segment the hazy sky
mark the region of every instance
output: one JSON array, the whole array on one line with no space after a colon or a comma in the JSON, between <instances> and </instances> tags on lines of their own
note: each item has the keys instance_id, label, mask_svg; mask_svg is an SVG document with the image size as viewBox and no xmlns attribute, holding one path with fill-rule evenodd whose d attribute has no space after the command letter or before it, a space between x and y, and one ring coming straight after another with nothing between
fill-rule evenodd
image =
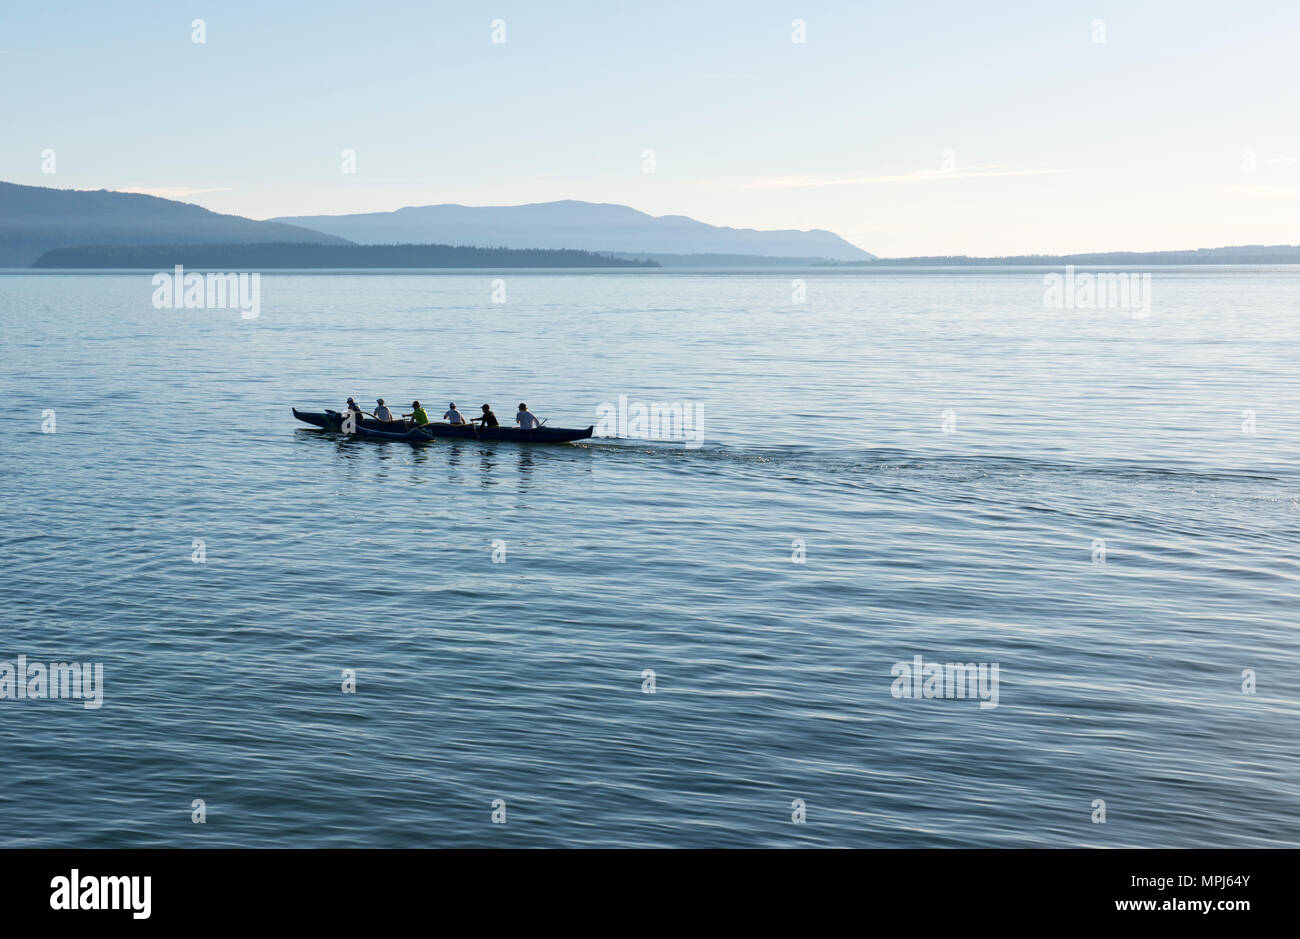
<instances>
[{"instance_id":1,"label":"hazy sky","mask_svg":"<svg viewBox=\"0 0 1300 939\"><path fill-rule=\"evenodd\" d=\"M677 214L735 227L829 229L877 255L990 254L1300 242L1300 2L927 2L495 2L101 2L7 3L0 7L0 178L25 184L148 191L251 217L377 211L428 203L510 204L567 198L623 203L656 215ZM192 42L194 19L203 18L207 42ZM342 172L344 149L355 150L355 173ZM56 173L41 172L45 150L54 150ZM505 43L493 42L493 20L504 20ZM795 20L804 21L806 42L794 42ZM645 150L654 150L654 173L645 172Z\"/></svg>"}]
</instances>

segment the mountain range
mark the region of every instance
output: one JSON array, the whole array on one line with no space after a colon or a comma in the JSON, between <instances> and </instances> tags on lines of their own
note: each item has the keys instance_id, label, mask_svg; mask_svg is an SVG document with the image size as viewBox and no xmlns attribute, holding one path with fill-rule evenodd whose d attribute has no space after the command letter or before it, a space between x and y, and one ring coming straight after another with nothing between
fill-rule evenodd
<instances>
[{"instance_id":1,"label":"mountain range","mask_svg":"<svg viewBox=\"0 0 1300 939\"><path fill-rule=\"evenodd\" d=\"M0 267L160 267L169 257L193 267L237 264L245 268L434 267L685 267L862 266L1047 265L1300 264L1300 247L1286 245L1225 247L1175 251L976 257L877 258L829 231L759 230L713 226L679 215L656 217L625 206L569 200L513 206L474 207L450 204L402 208L393 212L346 215L284 217L262 221L213 212L199 206L149 195L101 190L64 190L0 182Z\"/></svg>"},{"instance_id":2,"label":"mountain range","mask_svg":"<svg viewBox=\"0 0 1300 939\"><path fill-rule=\"evenodd\" d=\"M625 206L571 201L492 207L441 205L403 208L394 212L257 220L213 212L199 206L149 195L101 190L64 190L0 182L0 267L32 267L42 256L60 249L99 249L105 260L127 256L118 250L127 247L231 246L246 245L432 245L502 249L559 249L621 255L645 262L663 254L671 267L709 262L688 257L706 254L740 266L788 261L867 261L873 256L828 231L764 231L713 226L682 216L655 217ZM546 254L514 255L514 263L542 264ZM72 257L65 250L54 257Z\"/></svg>"},{"instance_id":3,"label":"mountain range","mask_svg":"<svg viewBox=\"0 0 1300 939\"><path fill-rule=\"evenodd\" d=\"M871 255L830 231L760 230L714 226L680 215L653 216L623 205L567 200L514 206L470 206L447 204L408 207L385 213L280 217L269 221L304 227L362 244L462 244L486 247L527 248L567 248L638 256L710 254L790 258L794 257L846 261L872 259Z\"/></svg>"}]
</instances>

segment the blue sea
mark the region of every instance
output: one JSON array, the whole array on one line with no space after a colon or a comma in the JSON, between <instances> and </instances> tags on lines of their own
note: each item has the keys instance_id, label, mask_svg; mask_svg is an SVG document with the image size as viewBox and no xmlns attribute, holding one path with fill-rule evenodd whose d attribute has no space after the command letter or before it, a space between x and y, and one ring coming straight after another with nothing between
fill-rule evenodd
<instances>
[{"instance_id":1,"label":"blue sea","mask_svg":"<svg viewBox=\"0 0 1300 939\"><path fill-rule=\"evenodd\" d=\"M1300 847L1300 268L1157 268L1147 311L1051 307L1040 268L706 271L261 274L258 317L230 309L156 308L151 273L0 274L0 377L8 424L0 438L0 693L5 662L101 664L102 706L66 697L0 696L0 847ZM558 447L445 440L422 447L325 433L294 420L290 409L341 408L349 395L406 410L417 397L436 418L451 400L473 414L485 402L508 424L521 400L553 427L588 427L612 403L690 405L701 445L603 435ZM920 660L997 667L997 699L916 695L898 675Z\"/></svg>"}]
</instances>

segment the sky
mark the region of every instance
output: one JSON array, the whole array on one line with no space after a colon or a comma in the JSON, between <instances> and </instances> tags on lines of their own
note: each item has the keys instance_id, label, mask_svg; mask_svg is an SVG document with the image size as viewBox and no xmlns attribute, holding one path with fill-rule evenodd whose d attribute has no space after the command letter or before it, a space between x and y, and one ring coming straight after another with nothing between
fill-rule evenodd
<instances>
[{"instance_id":1,"label":"sky","mask_svg":"<svg viewBox=\"0 0 1300 939\"><path fill-rule=\"evenodd\" d=\"M626 204L654 215L683 214L712 224L769 229L828 229L881 257L1176 249L1240 244L1300 244L1300 3L1294 2L927 2L532 2L119 2L7 3L0 10L0 179L29 185L145 191L252 218L377 211L434 203L502 205L570 199Z\"/></svg>"}]
</instances>

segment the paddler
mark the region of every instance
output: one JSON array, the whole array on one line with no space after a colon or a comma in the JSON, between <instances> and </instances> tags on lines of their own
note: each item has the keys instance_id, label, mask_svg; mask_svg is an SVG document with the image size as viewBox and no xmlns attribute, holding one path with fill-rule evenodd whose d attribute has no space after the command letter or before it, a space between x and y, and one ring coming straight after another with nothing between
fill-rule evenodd
<instances>
[{"instance_id":1,"label":"paddler","mask_svg":"<svg viewBox=\"0 0 1300 939\"><path fill-rule=\"evenodd\" d=\"M461 412L457 408L455 402L450 402L447 410L442 417L451 424L456 425L465 424L469 423Z\"/></svg>"},{"instance_id":2,"label":"paddler","mask_svg":"<svg viewBox=\"0 0 1300 939\"><path fill-rule=\"evenodd\" d=\"M471 421L481 423L483 427L499 427L498 420L488 404L483 404L481 407L483 413L481 417L475 418Z\"/></svg>"},{"instance_id":3,"label":"paddler","mask_svg":"<svg viewBox=\"0 0 1300 939\"><path fill-rule=\"evenodd\" d=\"M425 410L421 406L417 399L412 405L414 411L409 415L416 426L422 426L429 423L429 419Z\"/></svg>"},{"instance_id":4,"label":"paddler","mask_svg":"<svg viewBox=\"0 0 1300 939\"><path fill-rule=\"evenodd\" d=\"M526 403L519 403L519 408L515 420L519 424L521 429L530 430L539 427L540 423L533 413L528 410Z\"/></svg>"},{"instance_id":5,"label":"paddler","mask_svg":"<svg viewBox=\"0 0 1300 939\"><path fill-rule=\"evenodd\" d=\"M377 402L377 406L374 413L375 418L381 421L390 422L394 419L391 410L385 404L384 399L378 397Z\"/></svg>"}]
</instances>

